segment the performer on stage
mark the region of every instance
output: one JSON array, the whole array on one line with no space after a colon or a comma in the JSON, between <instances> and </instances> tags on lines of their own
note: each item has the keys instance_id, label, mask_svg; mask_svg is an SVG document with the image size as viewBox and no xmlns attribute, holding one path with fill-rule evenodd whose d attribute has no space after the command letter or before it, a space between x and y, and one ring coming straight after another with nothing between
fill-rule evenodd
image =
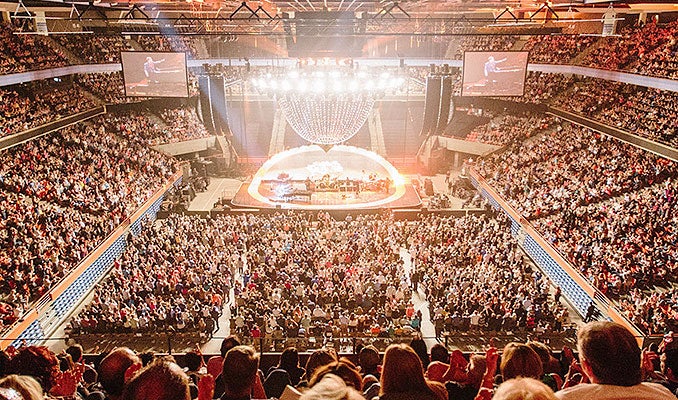
<instances>
[{"instance_id":1,"label":"performer on stage","mask_svg":"<svg viewBox=\"0 0 678 400\"><path fill-rule=\"evenodd\" d=\"M157 61L154 61L151 57L147 57L143 67L144 67L144 73L147 79L154 83L160 82L156 78L156 74L162 72L157 68L157 64L165 62L165 58Z\"/></svg>"},{"instance_id":2,"label":"performer on stage","mask_svg":"<svg viewBox=\"0 0 678 400\"><path fill-rule=\"evenodd\" d=\"M495 74L501 72L501 69L497 67L497 64L504 62L508 59L504 58L500 60L495 60L493 56L489 56L487 61L484 65L484 74L488 81L492 83L496 83Z\"/></svg>"}]
</instances>

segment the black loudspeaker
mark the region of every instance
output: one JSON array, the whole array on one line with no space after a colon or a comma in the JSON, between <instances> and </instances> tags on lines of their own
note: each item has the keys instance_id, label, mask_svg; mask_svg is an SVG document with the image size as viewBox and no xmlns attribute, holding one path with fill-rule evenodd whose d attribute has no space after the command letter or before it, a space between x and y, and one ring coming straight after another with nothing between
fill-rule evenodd
<instances>
[{"instance_id":1,"label":"black loudspeaker","mask_svg":"<svg viewBox=\"0 0 678 400\"><path fill-rule=\"evenodd\" d=\"M439 113L440 115L440 110L441 90L442 80L441 76L431 75L427 77L426 84L426 88L423 123L420 136L426 137L435 132L437 128Z\"/></svg>"},{"instance_id":2,"label":"black loudspeaker","mask_svg":"<svg viewBox=\"0 0 678 400\"><path fill-rule=\"evenodd\" d=\"M202 120L208 130L214 132L215 129L212 112L212 108L210 100L211 95L210 80L208 75L200 75L198 78L199 92L199 96L200 108L202 116ZM209 68L208 64L206 68Z\"/></svg>"},{"instance_id":3,"label":"black loudspeaker","mask_svg":"<svg viewBox=\"0 0 678 400\"><path fill-rule=\"evenodd\" d=\"M441 81L440 100L439 110L437 120L436 129L436 133L441 133L444 131L448 124L450 112L452 93L452 76L444 76Z\"/></svg>"}]
</instances>

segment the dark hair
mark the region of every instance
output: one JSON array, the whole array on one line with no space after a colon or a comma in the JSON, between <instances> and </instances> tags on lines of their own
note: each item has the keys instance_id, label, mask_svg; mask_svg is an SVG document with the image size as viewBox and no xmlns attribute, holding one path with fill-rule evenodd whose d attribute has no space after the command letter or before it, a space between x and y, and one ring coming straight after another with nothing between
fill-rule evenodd
<instances>
[{"instance_id":1,"label":"dark hair","mask_svg":"<svg viewBox=\"0 0 678 400\"><path fill-rule=\"evenodd\" d=\"M14 374L33 376L42 386L46 393L51 389L53 376L58 370L58 361L56 356L47 347L39 346L29 346L21 349L10 361L10 372Z\"/></svg>"},{"instance_id":2,"label":"dark hair","mask_svg":"<svg viewBox=\"0 0 678 400\"><path fill-rule=\"evenodd\" d=\"M317 370L324 366L337 361L336 353L332 350L324 348L313 351L309 357L305 366L306 372L306 380L310 381L311 378L315 372Z\"/></svg>"},{"instance_id":3,"label":"dark hair","mask_svg":"<svg viewBox=\"0 0 678 400\"><path fill-rule=\"evenodd\" d=\"M598 321L589 323L580 328L577 335L580 358L589 365L592 373L599 383L621 386L632 386L641 383L641 352L637 342L633 335L623 326L613 322Z\"/></svg>"},{"instance_id":4,"label":"dark hair","mask_svg":"<svg viewBox=\"0 0 678 400\"><path fill-rule=\"evenodd\" d=\"M248 394L255 380L259 364L259 356L252 347L240 345L233 348L228 351L224 358L222 376L225 386L226 392L234 396L239 396Z\"/></svg>"},{"instance_id":5,"label":"dark hair","mask_svg":"<svg viewBox=\"0 0 678 400\"><path fill-rule=\"evenodd\" d=\"M59 367L62 372L68 371L74 367L74 362L70 354L66 353L67 354L61 354L56 357L59 361Z\"/></svg>"},{"instance_id":6,"label":"dark hair","mask_svg":"<svg viewBox=\"0 0 678 400\"><path fill-rule=\"evenodd\" d=\"M381 362L381 358L377 349L373 345L368 345L360 350L358 358L358 362L361 367L363 372L371 371L375 370L380 363Z\"/></svg>"},{"instance_id":7,"label":"dark hair","mask_svg":"<svg viewBox=\"0 0 678 400\"><path fill-rule=\"evenodd\" d=\"M4 351L0 349L0 376L4 376L7 375L8 370L10 363L10 358L8 354Z\"/></svg>"},{"instance_id":8,"label":"dark hair","mask_svg":"<svg viewBox=\"0 0 678 400\"><path fill-rule=\"evenodd\" d=\"M435 397L435 392L431 389L425 379L421 360L419 356L410 346L403 344L393 344L388 346L385 352L382 368L380 395L404 393L426 393Z\"/></svg>"},{"instance_id":9,"label":"dark hair","mask_svg":"<svg viewBox=\"0 0 678 400\"><path fill-rule=\"evenodd\" d=\"M664 352L665 360L665 367L671 370L674 376L678 376L678 349L671 349Z\"/></svg>"},{"instance_id":10,"label":"dark hair","mask_svg":"<svg viewBox=\"0 0 678 400\"><path fill-rule=\"evenodd\" d=\"M413 349L420 359L424 370L427 368L430 362L428 354L428 350L426 344L424 340L420 338L416 338L411 341L409 346Z\"/></svg>"},{"instance_id":11,"label":"dark hair","mask_svg":"<svg viewBox=\"0 0 678 400\"><path fill-rule=\"evenodd\" d=\"M106 392L117 397L123 393L125 373L128 368L136 363L142 362L129 348L124 347L118 348L109 353L101 362L98 369L99 381Z\"/></svg>"},{"instance_id":12,"label":"dark hair","mask_svg":"<svg viewBox=\"0 0 678 400\"><path fill-rule=\"evenodd\" d=\"M241 343L237 336L233 335L230 335L223 340L220 347L220 353L222 357L225 357L226 353L231 349L237 346L241 345Z\"/></svg>"},{"instance_id":13,"label":"dark hair","mask_svg":"<svg viewBox=\"0 0 678 400\"><path fill-rule=\"evenodd\" d=\"M195 352L191 351L191 352L186 353L184 357L184 363L188 370L189 371L198 371L202 363L202 357L198 354Z\"/></svg>"},{"instance_id":14,"label":"dark hair","mask_svg":"<svg viewBox=\"0 0 678 400\"><path fill-rule=\"evenodd\" d=\"M299 357L297 349L293 347L287 347L282 353L280 357L279 367L287 371L292 371L299 368Z\"/></svg>"},{"instance_id":15,"label":"dark hair","mask_svg":"<svg viewBox=\"0 0 678 400\"><path fill-rule=\"evenodd\" d=\"M511 342L505 346L500 365L501 373L504 381L519 377L527 377L540 379L543 372L543 368L542 361L537 353L529 346L521 343Z\"/></svg>"},{"instance_id":16,"label":"dark hair","mask_svg":"<svg viewBox=\"0 0 678 400\"><path fill-rule=\"evenodd\" d=\"M80 362L82 358L83 354L83 350L82 346L78 344L75 344L70 346L64 351L68 354L69 354L74 362Z\"/></svg>"},{"instance_id":17,"label":"dark hair","mask_svg":"<svg viewBox=\"0 0 678 400\"><path fill-rule=\"evenodd\" d=\"M438 361L444 363L449 363L450 356L449 352L445 346L437 342L431 349L430 355L431 361Z\"/></svg>"}]
</instances>

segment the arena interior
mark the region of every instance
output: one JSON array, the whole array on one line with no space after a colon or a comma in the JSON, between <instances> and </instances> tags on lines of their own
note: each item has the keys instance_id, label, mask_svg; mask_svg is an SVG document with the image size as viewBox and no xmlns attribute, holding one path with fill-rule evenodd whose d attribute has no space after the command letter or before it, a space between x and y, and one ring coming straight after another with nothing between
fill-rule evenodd
<instances>
[{"instance_id":1,"label":"arena interior","mask_svg":"<svg viewBox=\"0 0 678 400\"><path fill-rule=\"evenodd\" d=\"M159 0L97 1L25 0L0 4L0 398L34 398L16 387L26 374L37 379L41 398L117 399L374 399L549 399L596 398L582 387L603 384L627 387L630 399L674 399L678 389L678 66L678 8L672 1L366 0ZM618 371L640 370L643 379L629 383L600 378L622 352L636 355ZM593 328L615 337L599 366L586 348ZM520 376L545 383L545 397L509 397L509 385L529 385ZM127 362L113 385L110 366ZM412 371L406 373L409 353L419 356ZM237 383L250 383L243 393L234 392ZM531 386L523 391L536 394L543 387ZM140 373L126 368L144 362Z\"/></svg>"}]
</instances>

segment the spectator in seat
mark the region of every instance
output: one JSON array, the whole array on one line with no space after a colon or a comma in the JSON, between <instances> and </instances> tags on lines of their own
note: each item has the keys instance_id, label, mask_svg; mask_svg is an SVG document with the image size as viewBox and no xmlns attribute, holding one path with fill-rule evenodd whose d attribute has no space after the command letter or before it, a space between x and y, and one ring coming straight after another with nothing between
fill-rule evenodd
<instances>
[{"instance_id":1,"label":"spectator in seat","mask_svg":"<svg viewBox=\"0 0 678 400\"><path fill-rule=\"evenodd\" d=\"M453 354L455 358L450 360L450 371L445 374L456 379L447 382L446 385L449 395L449 399L458 400L473 400L481 387L483 376L485 372L487 364L485 356L476 354L471 356L469 362L464 366L459 357L463 357L457 349Z\"/></svg>"},{"instance_id":2,"label":"spectator in seat","mask_svg":"<svg viewBox=\"0 0 678 400\"><path fill-rule=\"evenodd\" d=\"M45 393L49 392L59 371L59 367L58 360L54 354L45 347L39 346L29 346L20 349L18 353L11 359L9 371L14 374L31 376L36 379L42 387Z\"/></svg>"},{"instance_id":3,"label":"spectator in seat","mask_svg":"<svg viewBox=\"0 0 678 400\"><path fill-rule=\"evenodd\" d=\"M189 389L189 378L178 365L167 360L158 359L143 369L132 378L126 386L121 400L191 400Z\"/></svg>"},{"instance_id":4,"label":"spectator in seat","mask_svg":"<svg viewBox=\"0 0 678 400\"><path fill-rule=\"evenodd\" d=\"M227 352L223 362L222 378L224 382L224 393L221 397L222 400L247 400L251 399L251 394L257 375L259 364L259 356L251 346L236 346Z\"/></svg>"},{"instance_id":5,"label":"spectator in seat","mask_svg":"<svg viewBox=\"0 0 678 400\"><path fill-rule=\"evenodd\" d=\"M14 389L19 393L24 400L41 400L45 399L42 388L38 382L32 377L24 375L9 375L0 379L0 388Z\"/></svg>"},{"instance_id":6,"label":"spectator in seat","mask_svg":"<svg viewBox=\"0 0 678 400\"><path fill-rule=\"evenodd\" d=\"M554 393L548 386L541 382L532 378L517 378L515 379L511 379L501 384L497 389L492 399L495 400L557 400Z\"/></svg>"},{"instance_id":7,"label":"spectator in seat","mask_svg":"<svg viewBox=\"0 0 678 400\"><path fill-rule=\"evenodd\" d=\"M500 368L501 373L503 380L513 379L519 377L528 377L540 380L543 373L542 361L537 353L526 344L511 342L504 347Z\"/></svg>"},{"instance_id":8,"label":"spectator in seat","mask_svg":"<svg viewBox=\"0 0 678 400\"><path fill-rule=\"evenodd\" d=\"M333 374L327 374L315 385L304 393L300 398L300 400L363 400L363 397L354 388L347 386L343 379Z\"/></svg>"},{"instance_id":9,"label":"spectator in seat","mask_svg":"<svg viewBox=\"0 0 678 400\"><path fill-rule=\"evenodd\" d=\"M360 372L363 378L367 375L371 375L378 379L381 377L379 369L381 361L379 353L375 347L371 345L369 345L362 348L359 353L358 359L358 363L360 368Z\"/></svg>"},{"instance_id":10,"label":"spectator in seat","mask_svg":"<svg viewBox=\"0 0 678 400\"><path fill-rule=\"evenodd\" d=\"M422 363L419 357L411 347L403 344L395 344L389 346L386 350L384 357L381 380L380 400L447 400L447 395L443 398L439 397L426 380L424 376L424 372Z\"/></svg>"},{"instance_id":11,"label":"spectator in seat","mask_svg":"<svg viewBox=\"0 0 678 400\"><path fill-rule=\"evenodd\" d=\"M315 374L316 371L325 366L337 361L338 359L336 354L333 349L322 348L324 349L315 350L309 357L305 366L306 371L304 376L298 386L299 387L307 387L310 380Z\"/></svg>"},{"instance_id":12,"label":"spectator in seat","mask_svg":"<svg viewBox=\"0 0 678 400\"><path fill-rule=\"evenodd\" d=\"M625 327L613 322L600 321L588 323L579 330L577 336L581 368L591 383L584 383L564 389L556 393L556 397L562 400L579 399L595 399L599 400L616 399L651 400L675 400L675 396L664 386L655 383L641 382L641 351L635 338Z\"/></svg>"},{"instance_id":13,"label":"spectator in seat","mask_svg":"<svg viewBox=\"0 0 678 400\"><path fill-rule=\"evenodd\" d=\"M130 367L137 368L141 367L142 363L140 358L129 348L123 347L114 350L105 357L101 362L98 369L99 380L106 393L107 399L114 400L120 399L124 390L126 374Z\"/></svg>"},{"instance_id":14,"label":"spectator in seat","mask_svg":"<svg viewBox=\"0 0 678 400\"><path fill-rule=\"evenodd\" d=\"M217 377L221 372L224 358L226 354L230 349L240 345L241 344L239 340L236 336L232 335L227 337L222 341L220 349L220 356L214 356L209 359L207 363L207 373L211 374L213 377Z\"/></svg>"},{"instance_id":15,"label":"spectator in seat","mask_svg":"<svg viewBox=\"0 0 678 400\"><path fill-rule=\"evenodd\" d=\"M300 381L305 372L304 368L299 366L299 358L298 351L293 347L289 347L284 350L281 355L279 364L276 368L286 371L289 375L292 386L296 386Z\"/></svg>"}]
</instances>

